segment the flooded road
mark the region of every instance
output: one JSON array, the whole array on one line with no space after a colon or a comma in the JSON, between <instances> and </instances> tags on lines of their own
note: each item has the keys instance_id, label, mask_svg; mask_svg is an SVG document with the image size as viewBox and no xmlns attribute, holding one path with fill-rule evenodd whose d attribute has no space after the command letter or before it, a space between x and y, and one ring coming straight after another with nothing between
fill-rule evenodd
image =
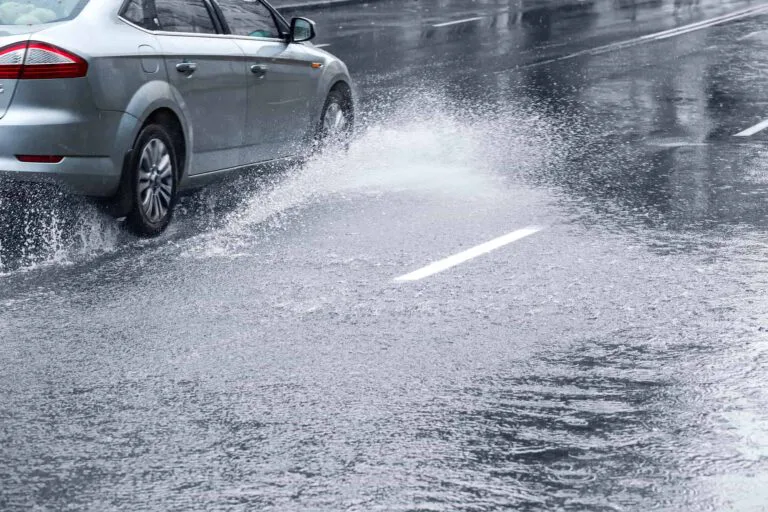
<instances>
[{"instance_id":1,"label":"flooded road","mask_svg":"<svg viewBox=\"0 0 768 512\"><path fill-rule=\"evenodd\" d=\"M91 205L41 190L2 196L0 213L0 510L764 510L768 502L768 283L766 131L742 134L768 116L768 97L762 79L768 67L768 17L756 2L645 3L598 2L561 9L539 4L522 11L505 1L393 0L305 12L318 22L319 44L346 60L358 83L362 116L359 132L348 152L333 149L306 162L242 177L184 198L171 230L158 240L136 241ZM421 279L396 283L397 278L529 226L540 231Z\"/></svg>"}]
</instances>

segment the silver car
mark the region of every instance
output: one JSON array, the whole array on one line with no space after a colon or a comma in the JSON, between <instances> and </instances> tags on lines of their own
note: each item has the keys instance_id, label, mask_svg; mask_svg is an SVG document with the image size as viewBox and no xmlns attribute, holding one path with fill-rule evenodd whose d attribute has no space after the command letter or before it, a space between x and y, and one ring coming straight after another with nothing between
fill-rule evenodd
<instances>
[{"instance_id":1,"label":"silver car","mask_svg":"<svg viewBox=\"0 0 768 512\"><path fill-rule=\"evenodd\" d=\"M127 216L127 225L139 235L154 236L168 227L179 191L200 185L221 174L266 162L303 155L330 137L343 140L352 131L354 106L350 77L344 63L311 44L316 29L310 20L295 17L289 24L273 7L261 0L0 0L0 177L16 181L53 181L79 194L103 198L117 216Z\"/></svg>"}]
</instances>

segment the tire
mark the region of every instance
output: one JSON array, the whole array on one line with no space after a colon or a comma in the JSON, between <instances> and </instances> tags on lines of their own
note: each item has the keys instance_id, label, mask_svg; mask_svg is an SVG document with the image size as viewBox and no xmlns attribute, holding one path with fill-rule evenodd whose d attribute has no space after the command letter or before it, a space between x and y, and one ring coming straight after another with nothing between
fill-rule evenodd
<instances>
[{"instance_id":1,"label":"tire","mask_svg":"<svg viewBox=\"0 0 768 512\"><path fill-rule=\"evenodd\" d=\"M316 138L318 147L322 149L331 145L339 145L347 149L350 142L353 130L354 116L351 99L339 89L333 89L329 94L324 105L320 120L320 124Z\"/></svg>"},{"instance_id":2,"label":"tire","mask_svg":"<svg viewBox=\"0 0 768 512\"><path fill-rule=\"evenodd\" d=\"M159 124L150 124L142 129L138 136L125 170L127 181L124 193L128 196L123 199L128 207L126 218L129 230L140 237L153 237L162 233L170 223L177 200L178 177L179 173L174 142L167 128Z\"/></svg>"}]
</instances>

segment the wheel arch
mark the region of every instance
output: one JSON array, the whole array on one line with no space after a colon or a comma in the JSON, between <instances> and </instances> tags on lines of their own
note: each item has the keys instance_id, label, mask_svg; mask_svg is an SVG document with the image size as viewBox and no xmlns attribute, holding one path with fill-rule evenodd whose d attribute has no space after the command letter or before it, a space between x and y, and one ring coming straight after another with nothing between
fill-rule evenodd
<instances>
[{"instance_id":1,"label":"wheel arch","mask_svg":"<svg viewBox=\"0 0 768 512\"><path fill-rule=\"evenodd\" d=\"M123 152L119 157L122 168L120 180L117 191L108 204L108 209L114 216L123 216L128 212L130 206L128 202L130 186L130 168L136 143L140 134L145 127L154 123L159 123L166 127L173 137L174 147L178 168L177 187L181 187L183 179L187 176L191 158L192 134L185 117L173 100L169 87L161 82L156 82L146 85L135 94L132 100L126 109L127 118L133 119L130 128L126 127L121 136L121 142L119 146Z\"/></svg>"},{"instance_id":2,"label":"wheel arch","mask_svg":"<svg viewBox=\"0 0 768 512\"><path fill-rule=\"evenodd\" d=\"M337 79L329 89L328 94L334 91L338 91L342 93L343 96L348 103L348 106L354 116L355 108L354 93L352 88L348 81L341 79Z\"/></svg>"},{"instance_id":3,"label":"wheel arch","mask_svg":"<svg viewBox=\"0 0 768 512\"><path fill-rule=\"evenodd\" d=\"M350 122L354 126L356 109L355 108L355 98L354 91L347 77L341 76L330 82L330 84L325 93L322 99L321 105L324 105L329 95L335 91L340 92L346 101L346 105L349 109L351 116ZM322 114L322 107L317 116L317 122L320 123Z\"/></svg>"},{"instance_id":4,"label":"wheel arch","mask_svg":"<svg viewBox=\"0 0 768 512\"><path fill-rule=\"evenodd\" d=\"M188 175L188 171L191 161L191 150L193 146L194 134L184 112L183 105L179 105L176 100L178 96L170 85L162 80L145 83L134 95L126 108L126 112L138 119L128 144L128 153L132 149L142 129L153 122L161 122L174 132L177 157L179 164L179 180Z\"/></svg>"},{"instance_id":5,"label":"wheel arch","mask_svg":"<svg viewBox=\"0 0 768 512\"><path fill-rule=\"evenodd\" d=\"M324 71L317 85L315 101L313 107L312 117L313 123L319 123L324 105L328 97L332 90L341 88L350 102L350 106L354 110L356 100L356 96L352 80L345 65L340 61L336 59L330 59L325 66Z\"/></svg>"},{"instance_id":6,"label":"wheel arch","mask_svg":"<svg viewBox=\"0 0 768 512\"><path fill-rule=\"evenodd\" d=\"M188 158L188 149L184 130L184 126L176 113L171 109L167 107L159 107L150 113L142 123L138 133L145 127L152 124L158 124L163 126L168 129L172 137L177 164L179 171L178 181L181 182L181 179L186 175L186 171Z\"/></svg>"}]
</instances>

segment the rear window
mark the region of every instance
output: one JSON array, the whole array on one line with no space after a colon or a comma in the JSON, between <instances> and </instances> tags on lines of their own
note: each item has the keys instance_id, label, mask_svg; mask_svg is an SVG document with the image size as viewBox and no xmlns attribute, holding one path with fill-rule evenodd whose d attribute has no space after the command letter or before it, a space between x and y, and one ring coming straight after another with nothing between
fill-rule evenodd
<instances>
[{"instance_id":1,"label":"rear window","mask_svg":"<svg viewBox=\"0 0 768 512\"><path fill-rule=\"evenodd\" d=\"M88 0L31 0L9 1L0 0L0 25L35 25L68 20L74 18L82 9Z\"/></svg>"}]
</instances>

